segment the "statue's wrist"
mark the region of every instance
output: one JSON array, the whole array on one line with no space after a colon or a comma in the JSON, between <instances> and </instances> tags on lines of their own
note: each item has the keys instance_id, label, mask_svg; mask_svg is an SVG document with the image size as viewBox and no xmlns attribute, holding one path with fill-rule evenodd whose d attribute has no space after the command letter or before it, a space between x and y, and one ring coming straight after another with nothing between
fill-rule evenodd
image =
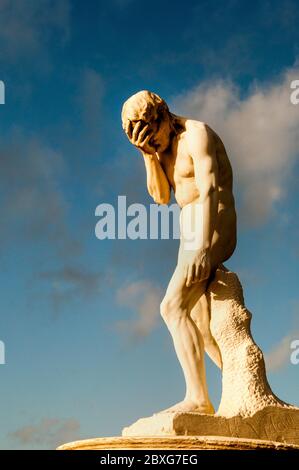
<instances>
[{"instance_id":1,"label":"statue's wrist","mask_svg":"<svg viewBox=\"0 0 299 470\"><path fill-rule=\"evenodd\" d=\"M142 151L143 156L147 159L150 160L152 160L156 158L156 154L154 153L152 154Z\"/></svg>"},{"instance_id":2,"label":"statue's wrist","mask_svg":"<svg viewBox=\"0 0 299 470\"><path fill-rule=\"evenodd\" d=\"M203 243L202 248L202 250L206 251L210 251L211 247L211 246L210 242L205 242L207 243Z\"/></svg>"}]
</instances>

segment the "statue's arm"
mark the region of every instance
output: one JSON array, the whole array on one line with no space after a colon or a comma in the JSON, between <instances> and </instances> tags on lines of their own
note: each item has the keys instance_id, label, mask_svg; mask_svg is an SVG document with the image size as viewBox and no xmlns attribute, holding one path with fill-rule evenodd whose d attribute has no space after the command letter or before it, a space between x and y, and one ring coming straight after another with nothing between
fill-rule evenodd
<instances>
[{"instance_id":1,"label":"statue's arm","mask_svg":"<svg viewBox=\"0 0 299 470\"><path fill-rule=\"evenodd\" d=\"M145 164L147 177L147 187L149 193L156 203L161 204L168 204L170 197L170 186L167 178L162 167L161 166L156 154L149 154L142 152Z\"/></svg>"},{"instance_id":2,"label":"statue's arm","mask_svg":"<svg viewBox=\"0 0 299 470\"><path fill-rule=\"evenodd\" d=\"M202 205L203 215L203 248L210 249L216 221L218 213L218 204L219 200L218 191L218 165L216 157L216 147L213 135L207 126L203 125L203 126L195 130L190 140L190 152L194 162L195 180L200 193L199 201Z\"/></svg>"}]
</instances>

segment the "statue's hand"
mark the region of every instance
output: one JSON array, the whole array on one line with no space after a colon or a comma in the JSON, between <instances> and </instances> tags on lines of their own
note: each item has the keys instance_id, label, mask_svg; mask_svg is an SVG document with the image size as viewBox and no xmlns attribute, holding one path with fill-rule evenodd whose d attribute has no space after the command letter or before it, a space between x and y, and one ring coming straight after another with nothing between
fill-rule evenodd
<instances>
[{"instance_id":1,"label":"statue's hand","mask_svg":"<svg viewBox=\"0 0 299 470\"><path fill-rule=\"evenodd\" d=\"M151 132L148 124L146 124L142 121L138 121L133 128L131 120L126 127L125 131L131 143L140 150L145 153L150 154L155 154L156 151L154 146L149 142L153 136L152 132Z\"/></svg>"},{"instance_id":2,"label":"statue's hand","mask_svg":"<svg viewBox=\"0 0 299 470\"><path fill-rule=\"evenodd\" d=\"M199 249L201 250L189 251L185 251L184 256L186 260L184 268L184 274L186 281L186 286L189 287L194 283L203 280L207 279L210 275L211 269L211 255L209 249Z\"/></svg>"}]
</instances>

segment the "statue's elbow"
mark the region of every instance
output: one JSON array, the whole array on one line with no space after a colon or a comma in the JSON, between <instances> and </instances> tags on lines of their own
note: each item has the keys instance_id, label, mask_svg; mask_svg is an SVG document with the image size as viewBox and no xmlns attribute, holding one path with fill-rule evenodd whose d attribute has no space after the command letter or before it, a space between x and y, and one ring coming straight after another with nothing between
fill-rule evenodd
<instances>
[{"instance_id":1,"label":"statue's elbow","mask_svg":"<svg viewBox=\"0 0 299 470\"><path fill-rule=\"evenodd\" d=\"M165 198L154 198L155 203L161 205L167 205L169 201L169 199Z\"/></svg>"},{"instance_id":2,"label":"statue's elbow","mask_svg":"<svg viewBox=\"0 0 299 470\"><path fill-rule=\"evenodd\" d=\"M170 194L166 194L168 195L155 195L153 198L155 202L156 203L162 205L167 205L169 203L170 199Z\"/></svg>"}]
</instances>

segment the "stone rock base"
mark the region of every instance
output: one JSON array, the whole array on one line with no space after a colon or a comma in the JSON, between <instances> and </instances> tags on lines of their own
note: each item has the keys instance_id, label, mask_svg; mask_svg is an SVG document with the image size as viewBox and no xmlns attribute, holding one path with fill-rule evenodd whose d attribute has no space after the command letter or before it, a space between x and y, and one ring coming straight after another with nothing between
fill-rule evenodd
<instances>
[{"instance_id":1,"label":"stone rock base","mask_svg":"<svg viewBox=\"0 0 299 470\"><path fill-rule=\"evenodd\" d=\"M191 437L187 436L179 436L158 437L115 437L99 438L76 441L59 446L57 450L149 450L299 450L299 446L289 445L277 442L272 442L260 440L211 436L195 436Z\"/></svg>"},{"instance_id":2,"label":"stone rock base","mask_svg":"<svg viewBox=\"0 0 299 470\"><path fill-rule=\"evenodd\" d=\"M140 419L130 426L123 429L122 433L123 437L142 436L200 436L200 439L204 439L204 436L222 436L224 440L230 440L230 438L258 440L271 441L297 445L299 446L299 409L274 406L265 408L252 416L246 418L238 416L230 418L221 417L216 415L204 415L196 413L192 413L168 412L155 414L151 417Z\"/></svg>"}]
</instances>

